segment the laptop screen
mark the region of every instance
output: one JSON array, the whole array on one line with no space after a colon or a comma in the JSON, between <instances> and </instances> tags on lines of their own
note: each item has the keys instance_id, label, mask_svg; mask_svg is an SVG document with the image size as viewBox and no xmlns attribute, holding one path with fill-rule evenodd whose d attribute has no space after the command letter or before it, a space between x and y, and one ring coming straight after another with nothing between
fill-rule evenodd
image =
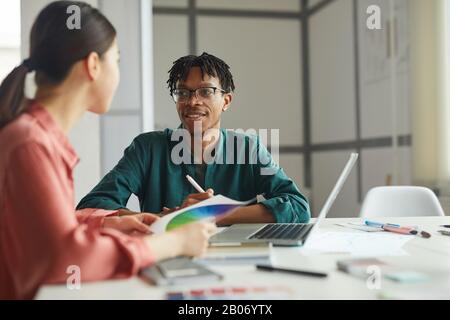
<instances>
[{"instance_id":1,"label":"laptop screen","mask_svg":"<svg viewBox=\"0 0 450 320\"><path fill-rule=\"evenodd\" d=\"M337 181L333 189L327 199L312 229L308 234L307 239L311 237L315 230L319 227L320 223L324 220L330 209L335 200L342 188L358 158L358 153L352 153L347 163Z\"/></svg>"}]
</instances>

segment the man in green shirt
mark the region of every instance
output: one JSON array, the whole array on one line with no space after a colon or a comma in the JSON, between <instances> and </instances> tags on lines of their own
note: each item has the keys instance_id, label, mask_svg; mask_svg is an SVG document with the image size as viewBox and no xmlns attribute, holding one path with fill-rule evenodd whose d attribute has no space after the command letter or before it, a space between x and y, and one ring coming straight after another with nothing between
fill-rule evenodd
<instances>
[{"instance_id":1,"label":"man in green shirt","mask_svg":"<svg viewBox=\"0 0 450 320\"><path fill-rule=\"evenodd\" d=\"M97 208L126 211L126 205L132 193L139 198L140 208L143 212L160 212L172 208L188 205L209 197L214 192L236 200L244 201L263 194L266 200L253 205L240 208L221 220L220 224L277 222L282 223L307 222L311 216L307 199L302 195L295 184L273 160L270 154L257 136L221 129L220 124L221 115L229 109L233 97L234 85L233 78L227 64L215 56L204 53L200 56L186 56L177 60L169 72L168 86L182 124L178 129L140 134L125 151L121 160L79 204L77 208ZM208 193L195 194L195 188L186 180L186 175L193 177Z\"/></svg>"}]
</instances>

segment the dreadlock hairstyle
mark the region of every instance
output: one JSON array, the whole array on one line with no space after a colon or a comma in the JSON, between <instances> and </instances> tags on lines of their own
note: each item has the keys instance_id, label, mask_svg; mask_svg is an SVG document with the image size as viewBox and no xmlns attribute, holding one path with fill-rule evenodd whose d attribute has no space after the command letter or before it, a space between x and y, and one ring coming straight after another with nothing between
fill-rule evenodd
<instances>
[{"instance_id":1,"label":"dreadlock hairstyle","mask_svg":"<svg viewBox=\"0 0 450 320\"><path fill-rule=\"evenodd\" d=\"M181 80L184 81L187 79L190 69L194 67L200 67L203 78L205 74L211 77L215 77L219 79L222 89L229 93L235 91L235 86L233 81L233 77L230 71L230 67L222 60L210 54L203 52L201 56L190 55L182 57L175 61L172 67L169 71L169 79L167 82L171 96L176 87L177 83Z\"/></svg>"}]
</instances>

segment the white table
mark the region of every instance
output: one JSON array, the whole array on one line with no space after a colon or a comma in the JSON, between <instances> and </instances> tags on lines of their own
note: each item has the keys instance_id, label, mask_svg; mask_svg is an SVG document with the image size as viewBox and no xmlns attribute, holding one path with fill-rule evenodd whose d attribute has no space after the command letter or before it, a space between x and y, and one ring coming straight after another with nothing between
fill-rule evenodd
<instances>
[{"instance_id":1,"label":"white table","mask_svg":"<svg viewBox=\"0 0 450 320\"><path fill-rule=\"evenodd\" d=\"M37 299L164 299L166 291L172 291L219 286L254 286L279 285L288 287L293 291L291 299L379 299L382 293L405 292L412 294L412 298L432 298L436 290L447 290L450 294L450 237L441 235L437 232L442 224L450 224L450 217L446 217L398 218L377 219L386 222L397 223L405 225L418 225L433 235L430 239L415 237L402 248L409 254L403 256L377 257L388 263L426 273L430 276L430 280L422 283L407 284L381 279L381 290L369 289L364 279L360 279L337 270L336 264L337 260L353 258L347 254L300 255L298 248L286 248L278 247L274 248L272 259L277 264L294 268L317 270L322 270L329 273L328 278L317 278L274 272L257 271L253 265L211 267L226 276L222 282L218 283L186 287L156 287L149 284L136 277L124 280L116 280L82 284L81 290L68 290L65 285L54 285L42 287L38 294ZM327 219L320 228L320 232L327 231L362 232L341 227L334 224L342 222L360 222L362 219Z\"/></svg>"}]
</instances>

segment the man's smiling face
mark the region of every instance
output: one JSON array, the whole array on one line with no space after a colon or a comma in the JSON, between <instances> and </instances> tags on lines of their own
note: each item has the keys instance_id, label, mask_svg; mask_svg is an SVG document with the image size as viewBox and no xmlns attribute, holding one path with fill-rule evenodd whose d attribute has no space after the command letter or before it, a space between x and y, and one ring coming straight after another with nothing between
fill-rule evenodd
<instances>
[{"instance_id":1,"label":"man's smiling face","mask_svg":"<svg viewBox=\"0 0 450 320\"><path fill-rule=\"evenodd\" d=\"M218 88L215 90L208 89L204 90L197 90L197 94L191 93L190 97L186 100L181 100L176 103L177 111L180 119L184 127L192 134L194 133L194 126L196 122L201 123L202 132L214 128L220 128L220 120L222 113L229 107L232 98L230 93L222 93L222 88L219 79L215 77L211 77L206 74L202 77L200 66L191 68L185 81L181 80L177 83L177 89L182 89L195 90L201 88ZM209 91L213 94L205 95Z\"/></svg>"}]
</instances>

